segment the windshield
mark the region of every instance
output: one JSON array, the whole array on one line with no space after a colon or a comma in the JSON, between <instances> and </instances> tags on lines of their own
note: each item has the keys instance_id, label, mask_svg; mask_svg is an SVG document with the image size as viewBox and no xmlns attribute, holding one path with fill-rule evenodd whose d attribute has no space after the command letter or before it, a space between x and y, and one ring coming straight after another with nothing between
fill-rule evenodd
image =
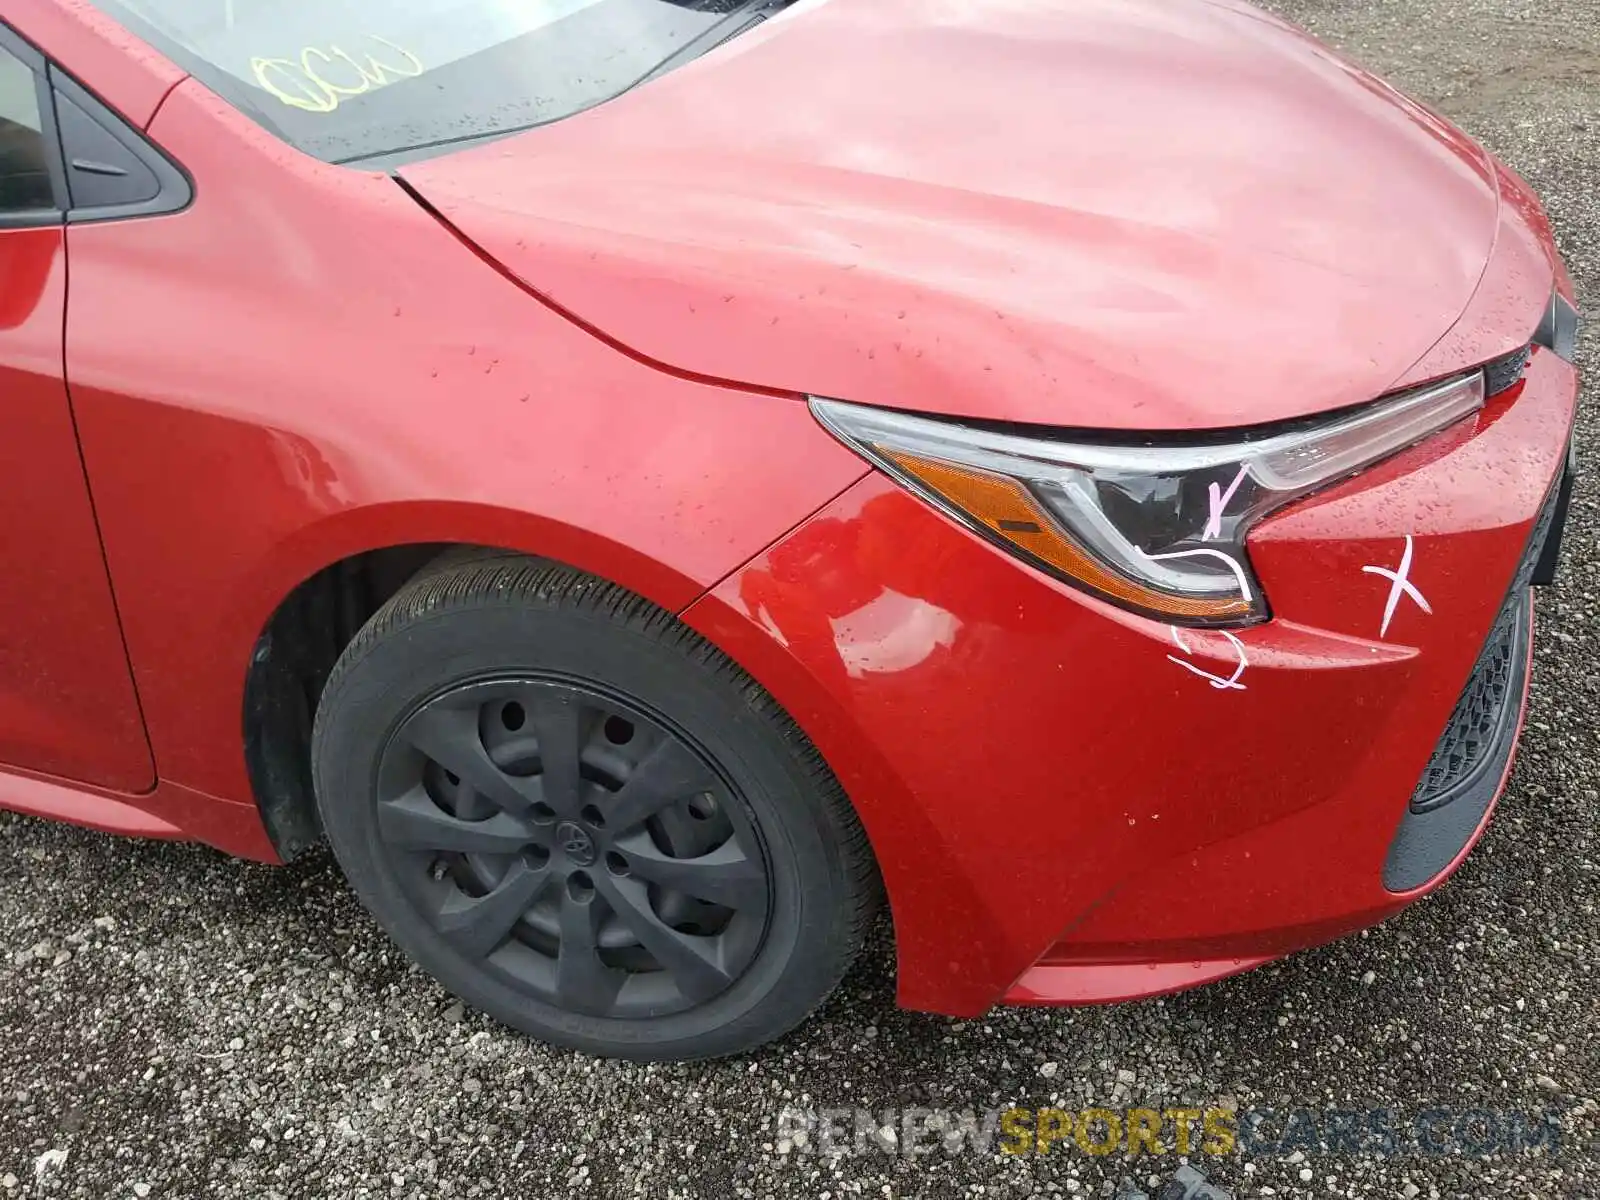
<instances>
[{"instance_id":1,"label":"windshield","mask_svg":"<svg viewBox=\"0 0 1600 1200\"><path fill-rule=\"evenodd\" d=\"M614 96L661 70L704 51L780 5L742 0L91 0L263 124L310 154L334 163L410 154L558 120Z\"/></svg>"}]
</instances>

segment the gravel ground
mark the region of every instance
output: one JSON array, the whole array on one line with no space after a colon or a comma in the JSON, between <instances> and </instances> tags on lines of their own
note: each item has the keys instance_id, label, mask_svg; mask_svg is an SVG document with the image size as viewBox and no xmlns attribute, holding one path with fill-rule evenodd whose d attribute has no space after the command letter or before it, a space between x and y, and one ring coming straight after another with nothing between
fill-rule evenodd
<instances>
[{"instance_id":1,"label":"gravel ground","mask_svg":"<svg viewBox=\"0 0 1600 1200\"><path fill-rule=\"evenodd\" d=\"M323 855L279 871L227 860L205 849L134 843L0 815L0 858L17 868L0 876L0 1195L185 1196L419 1195L898 1196L1109 1194L1126 1163L1082 1154L824 1157L779 1139L784 1106L1022 1106L1192 1102L1201 1105L1557 1110L1565 1127L1560 1154L1230 1156L1206 1165L1239 1196L1599 1197L1596 884L1600 775L1596 747L1600 502L1593 473L1579 486L1561 584L1542 597L1531 725L1497 823L1449 887L1376 931L1177 999L1080 1012L998 1011L983 1021L955 1022L895 1010L887 939L882 933L835 1001L799 1033L754 1059L681 1068L604 1064L548 1051L463 1010L386 946ZM1275 0L1276 7L1453 115L1530 178L1547 201L1582 294L1600 298L1600 0ZM1584 460L1594 464L1600 445L1592 394L1579 431ZM1589 378L1600 381L1600 322L1591 323L1582 351ZM1171 1157L1138 1163L1141 1179L1177 1168Z\"/></svg>"}]
</instances>

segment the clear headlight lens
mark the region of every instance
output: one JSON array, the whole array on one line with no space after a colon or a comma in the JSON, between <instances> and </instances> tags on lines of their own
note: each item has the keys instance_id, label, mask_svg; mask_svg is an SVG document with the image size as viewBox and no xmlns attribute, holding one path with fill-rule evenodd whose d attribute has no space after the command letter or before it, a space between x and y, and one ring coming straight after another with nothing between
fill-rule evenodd
<instances>
[{"instance_id":1,"label":"clear headlight lens","mask_svg":"<svg viewBox=\"0 0 1600 1200\"><path fill-rule=\"evenodd\" d=\"M1268 611L1245 550L1245 535L1266 513L1392 455L1482 407L1485 382L1481 370L1399 395L1340 417L1300 424L1285 430L1160 445L1023 435L813 397L812 410L826 427L908 487L975 531L1048 573L1126 608L1179 625L1237 626L1265 619Z\"/></svg>"}]
</instances>

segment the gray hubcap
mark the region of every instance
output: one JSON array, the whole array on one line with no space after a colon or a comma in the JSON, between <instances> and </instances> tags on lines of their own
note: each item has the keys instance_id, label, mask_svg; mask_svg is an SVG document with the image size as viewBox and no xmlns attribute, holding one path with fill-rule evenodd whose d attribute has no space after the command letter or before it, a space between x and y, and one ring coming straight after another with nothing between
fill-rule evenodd
<instances>
[{"instance_id":1,"label":"gray hubcap","mask_svg":"<svg viewBox=\"0 0 1600 1200\"><path fill-rule=\"evenodd\" d=\"M572 680L523 677L458 685L426 701L395 730L380 759L376 816L386 865L417 911L455 952L498 980L564 1010L596 1016L649 1017L694 1008L730 987L758 953L770 918L771 888L763 846L749 809L707 757L654 713Z\"/></svg>"}]
</instances>

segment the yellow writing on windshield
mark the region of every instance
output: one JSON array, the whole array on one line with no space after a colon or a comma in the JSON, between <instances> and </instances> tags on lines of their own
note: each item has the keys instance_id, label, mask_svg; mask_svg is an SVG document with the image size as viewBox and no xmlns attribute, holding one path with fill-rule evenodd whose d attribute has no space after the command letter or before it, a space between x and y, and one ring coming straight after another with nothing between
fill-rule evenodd
<instances>
[{"instance_id":1,"label":"yellow writing on windshield","mask_svg":"<svg viewBox=\"0 0 1600 1200\"><path fill-rule=\"evenodd\" d=\"M337 45L304 48L296 58L251 58L251 71L257 83L283 103L308 112L325 113L334 111L345 98L361 95L399 79L416 77L425 69L417 55L377 35L366 35L366 39L387 51L382 57L365 47L361 60Z\"/></svg>"}]
</instances>

